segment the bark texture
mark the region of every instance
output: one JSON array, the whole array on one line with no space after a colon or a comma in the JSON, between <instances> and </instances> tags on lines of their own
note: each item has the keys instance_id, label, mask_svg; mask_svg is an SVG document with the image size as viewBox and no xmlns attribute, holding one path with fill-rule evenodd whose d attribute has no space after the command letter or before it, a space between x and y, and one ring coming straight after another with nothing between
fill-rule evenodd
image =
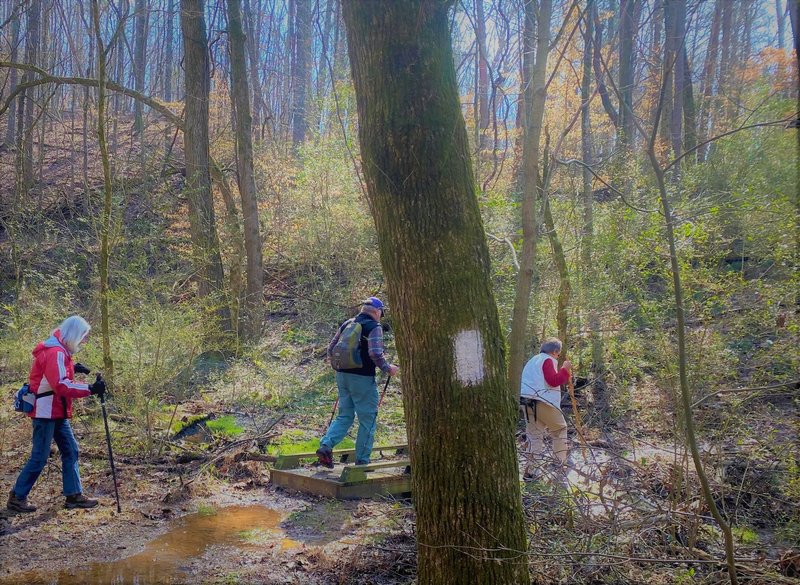
<instances>
[{"instance_id":1,"label":"bark texture","mask_svg":"<svg viewBox=\"0 0 800 585\"><path fill-rule=\"evenodd\" d=\"M231 59L232 93L235 108L237 171L244 227L244 238L247 261L247 282L245 302L245 320L243 332L248 339L255 339L261 331L262 309L263 270L256 187L253 166L252 121L250 110L248 81L245 52L245 37L242 25L241 9L239 0L227 0Z\"/></svg>"},{"instance_id":2,"label":"bark texture","mask_svg":"<svg viewBox=\"0 0 800 585\"><path fill-rule=\"evenodd\" d=\"M490 262L474 186L466 129L460 109L448 25L448 2L425 0L389 0L369 2L346 0L343 7L359 115L359 135L369 200L378 233L380 255L395 319L410 451L417 523L419 583L528 583L524 533L514 435L517 407L505 383L503 338L489 278Z\"/></svg>"},{"instance_id":3,"label":"bark texture","mask_svg":"<svg viewBox=\"0 0 800 585\"><path fill-rule=\"evenodd\" d=\"M181 27L183 36L185 80L185 112L184 133L186 168L186 192L189 203L189 214L194 259L197 271L200 297L211 297L223 328L230 331L229 312L222 297L224 277L215 220L209 168L209 94L210 78L206 29L204 14L204 0L181 0Z\"/></svg>"}]
</instances>

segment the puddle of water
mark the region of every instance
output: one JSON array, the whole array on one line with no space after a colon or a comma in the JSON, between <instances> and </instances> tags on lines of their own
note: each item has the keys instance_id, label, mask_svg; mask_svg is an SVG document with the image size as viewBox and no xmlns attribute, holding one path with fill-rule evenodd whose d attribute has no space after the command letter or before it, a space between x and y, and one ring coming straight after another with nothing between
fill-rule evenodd
<instances>
[{"instance_id":1,"label":"puddle of water","mask_svg":"<svg viewBox=\"0 0 800 585\"><path fill-rule=\"evenodd\" d=\"M92 564L85 570L50 572L31 571L0 579L0 585L82 585L86 584L143 585L185 583L188 575L181 568L202 555L210 545L235 545L241 547L248 547L247 536L249 531L257 530L274 536L283 549L298 547L299 543L285 537L279 527L283 513L261 506L225 507L212 514L192 514L179 519L170 531L148 543L144 551L136 555L113 562Z\"/></svg>"}]
</instances>

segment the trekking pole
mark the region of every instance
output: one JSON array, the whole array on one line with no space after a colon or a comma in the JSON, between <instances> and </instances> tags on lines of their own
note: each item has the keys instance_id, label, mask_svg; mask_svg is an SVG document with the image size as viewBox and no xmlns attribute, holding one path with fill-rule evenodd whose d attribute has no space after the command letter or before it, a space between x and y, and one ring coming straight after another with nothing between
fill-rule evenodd
<instances>
[{"instance_id":1,"label":"trekking pole","mask_svg":"<svg viewBox=\"0 0 800 585\"><path fill-rule=\"evenodd\" d=\"M584 459L586 459L586 440L583 431L581 417L577 405L572 375L570 371L567 384L573 410L573 413L575 417L575 427L581 443L581 449Z\"/></svg>"},{"instance_id":2,"label":"trekking pole","mask_svg":"<svg viewBox=\"0 0 800 585\"><path fill-rule=\"evenodd\" d=\"M328 426L329 428L331 424L334 417L335 412L338 405L339 398L337 393L337 397L334 403L330 418L329 419Z\"/></svg>"},{"instance_id":3,"label":"trekking pole","mask_svg":"<svg viewBox=\"0 0 800 585\"><path fill-rule=\"evenodd\" d=\"M391 377L391 375L387 375L386 383L385 384L379 399L378 407L380 407L389 384Z\"/></svg>"},{"instance_id":4,"label":"trekking pole","mask_svg":"<svg viewBox=\"0 0 800 585\"><path fill-rule=\"evenodd\" d=\"M117 509L118 513L121 513L121 509L117 482L114 462L109 428L105 403L105 391L100 396L100 400L107 444L112 477L114 484ZM98 372L96 380L98 381L102 379L102 377Z\"/></svg>"}]
</instances>

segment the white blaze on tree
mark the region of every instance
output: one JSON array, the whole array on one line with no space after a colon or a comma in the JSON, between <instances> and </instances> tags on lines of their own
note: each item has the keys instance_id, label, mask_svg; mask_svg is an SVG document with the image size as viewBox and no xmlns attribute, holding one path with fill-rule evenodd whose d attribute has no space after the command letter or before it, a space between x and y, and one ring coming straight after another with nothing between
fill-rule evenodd
<instances>
[{"instance_id":1,"label":"white blaze on tree","mask_svg":"<svg viewBox=\"0 0 800 585\"><path fill-rule=\"evenodd\" d=\"M454 340L455 358L455 371L458 381L465 386L470 386L480 384L484 379L484 352L483 343L480 332L476 330L467 330L458 332Z\"/></svg>"}]
</instances>

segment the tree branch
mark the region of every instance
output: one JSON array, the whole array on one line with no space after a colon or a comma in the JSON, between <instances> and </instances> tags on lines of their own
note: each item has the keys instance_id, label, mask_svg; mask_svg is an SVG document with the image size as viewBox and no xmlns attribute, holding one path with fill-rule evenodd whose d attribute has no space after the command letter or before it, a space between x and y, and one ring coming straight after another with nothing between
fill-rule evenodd
<instances>
[{"instance_id":1,"label":"tree branch","mask_svg":"<svg viewBox=\"0 0 800 585\"><path fill-rule=\"evenodd\" d=\"M765 127L779 125L785 125L796 120L800 114L800 110L785 118L777 120L741 126L708 139L683 153L667 165L664 169L665 172L681 161L685 157L693 152L710 143L743 130L761 127Z\"/></svg>"},{"instance_id":2,"label":"tree branch","mask_svg":"<svg viewBox=\"0 0 800 585\"><path fill-rule=\"evenodd\" d=\"M7 99L0 111L0 117L8 109L16 96L23 91L29 88L48 83L54 83L60 85L77 85L89 87L98 87L98 79L79 77L65 77L55 76L40 68L33 65L4 61L0 61L0 68L14 68L25 71L33 72L40 75L40 79L20 84L16 88ZM166 106L157 100L139 92L121 85L112 81L106 81L107 89L126 95L143 103L159 113L179 128L183 130L183 120Z\"/></svg>"}]
</instances>

